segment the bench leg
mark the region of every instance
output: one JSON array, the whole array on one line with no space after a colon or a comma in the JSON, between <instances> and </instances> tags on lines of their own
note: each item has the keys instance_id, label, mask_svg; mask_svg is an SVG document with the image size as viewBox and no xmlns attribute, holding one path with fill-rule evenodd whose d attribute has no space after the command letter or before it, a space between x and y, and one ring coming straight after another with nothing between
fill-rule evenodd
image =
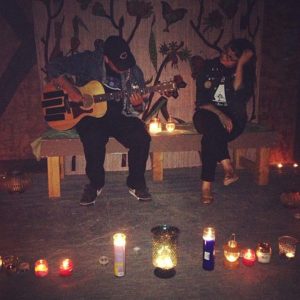
<instances>
[{"instance_id":1,"label":"bench leg","mask_svg":"<svg viewBox=\"0 0 300 300\"><path fill-rule=\"evenodd\" d=\"M270 148L261 147L256 150L256 181L258 185L267 185L269 181L269 164Z\"/></svg>"},{"instance_id":2,"label":"bench leg","mask_svg":"<svg viewBox=\"0 0 300 300\"><path fill-rule=\"evenodd\" d=\"M152 155L152 171L153 181L163 181L163 152L153 152Z\"/></svg>"},{"instance_id":3,"label":"bench leg","mask_svg":"<svg viewBox=\"0 0 300 300\"><path fill-rule=\"evenodd\" d=\"M47 163L48 183L48 192L49 198L57 198L61 196L60 181L60 158L58 157L47 157Z\"/></svg>"},{"instance_id":4,"label":"bench leg","mask_svg":"<svg viewBox=\"0 0 300 300\"><path fill-rule=\"evenodd\" d=\"M237 148L239 149L234 149L233 152L233 164L235 169L242 169L243 167L241 163L241 157L245 157L245 155L247 151L246 149L242 148Z\"/></svg>"},{"instance_id":5,"label":"bench leg","mask_svg":"<svg viewBox=\"0 0 300 300\"><path fill-rule=\"evenodd\" d=\"M60 171L60 179L64 179L65 171L64 161L64 157L62 156L59 157Z\"/></svg>"}]
</instances>

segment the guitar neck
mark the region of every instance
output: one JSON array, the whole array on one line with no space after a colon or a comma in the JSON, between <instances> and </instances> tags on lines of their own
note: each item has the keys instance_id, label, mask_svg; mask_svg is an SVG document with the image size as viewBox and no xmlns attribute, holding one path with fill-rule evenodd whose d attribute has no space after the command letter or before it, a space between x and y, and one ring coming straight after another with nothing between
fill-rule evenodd
<instances>
[{"instance_id":1,"label":"guitar neck","mask_svg":"<svg viewBox=\"0 0 300 300\"><path fill-rule=\"evenodd\" d=\"M117 101L124 98L125 97L129 97L130 93L127 91L112 91L114 92L109 92L104 94L96 95L93 96L94 100L95 103L113 101ZM149 93L156 92L160 92L160 93L166 90L175 90L174 83L170 82L160 84L149 87L145 87L142 89L134 89L134 91L143 95Z\"/></svg>"}]
</instances>

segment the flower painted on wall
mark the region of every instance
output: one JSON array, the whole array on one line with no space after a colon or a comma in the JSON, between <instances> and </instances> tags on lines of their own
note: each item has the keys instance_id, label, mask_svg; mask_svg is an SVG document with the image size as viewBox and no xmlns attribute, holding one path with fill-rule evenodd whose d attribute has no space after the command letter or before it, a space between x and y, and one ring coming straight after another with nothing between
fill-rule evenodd
<instances>
[{"instance_id":1,"label":"flower painted on wall","mask_svg":"<svg viewBox=\"0 0 300 300\"><path fill-rule=\"evenodd\" d=\"M223 27L224 23L224 19L223 15L218 11L220 10L212 10L204 20L204 25L206 25L203 31L204 32L205 32L209 29L210 30L215 29L219 29Z\"/></svg>"}]
</instances>

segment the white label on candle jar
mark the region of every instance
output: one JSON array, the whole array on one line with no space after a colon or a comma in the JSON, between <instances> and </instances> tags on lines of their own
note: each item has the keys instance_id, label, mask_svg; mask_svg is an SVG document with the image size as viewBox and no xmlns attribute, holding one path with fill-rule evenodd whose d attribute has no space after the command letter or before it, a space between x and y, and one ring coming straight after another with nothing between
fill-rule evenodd
<instances>
[{"instance_id":1,"label":"white label on candle jar","mask_svg":"<svg viewBox=\"0 0 300 300\"><path fill-rule=\"evenodd\" d=\"M269 263L271 258L271 254L270 253L266 253L258 252L256 253L258 261L258 262L263 263Z\"/></svg>"},{"instance_id":2,"label":"white label on candle jar","mask_svg":"<svg viewBox=\"0 0 300 300\"><path fill-rule=\"evenodd\" d=\"M210 253L205 251L204 254L204 260L210 260Z\"/></svg>"}]
</instances>

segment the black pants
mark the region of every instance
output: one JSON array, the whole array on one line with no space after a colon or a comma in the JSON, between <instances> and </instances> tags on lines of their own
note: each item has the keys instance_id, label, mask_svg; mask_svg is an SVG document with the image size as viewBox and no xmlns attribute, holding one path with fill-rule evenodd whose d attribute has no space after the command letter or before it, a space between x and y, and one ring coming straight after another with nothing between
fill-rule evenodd
<instances>
[{"instance_id":1,"label":"black pants","mask_svg":"<svg viewBox=\"0 0 300 300\"><path fill-rule=\"evenodd\" d=\"M147 131L145 124L139 119L135 117L127 117L119 113L107 113L104 117L100 118L88 117L83 118L76 126L77 131L83 144L86 163L86 173L92 186L98 189L102 188L105 183L105 171L103 166L105 158L105 148L108 141L109 137L113 137L124 146L129 149L128 158L129 174L127 178L127 185L131 188L139 189L146 187L145 177L144 176L149 150L151 138Z\"/></svg>"},{"instance_id":2,"label":"black pants","mask_svg":"<svg viewBox=\"0 0 300 300\"><path fill-rule=\"evenodd\" d=\"M217 115L207 110L201 109L196 111L193 117L194 126L199 133L203 134L201 142L202 173L201 179L205 181L213 182L215 178L215 174L217 163L225 159L230 159L228 148L228 143L238 137L243 131L245 127L246 121L240 122L235 122L233 119L233 129L230 133L224 128L219 119Z\"/></svg>"}]
</instances>

